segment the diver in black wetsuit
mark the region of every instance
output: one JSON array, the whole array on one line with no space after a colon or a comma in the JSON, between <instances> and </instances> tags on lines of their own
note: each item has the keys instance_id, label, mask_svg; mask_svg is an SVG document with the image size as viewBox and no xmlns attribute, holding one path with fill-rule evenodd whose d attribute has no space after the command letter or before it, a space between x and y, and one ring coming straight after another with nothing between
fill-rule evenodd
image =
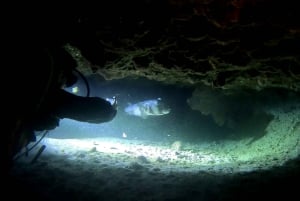
<instances>
[{"instance_id":1,"label":"diver in black wetsuit","mask_svg":"<svg viewBox=\"0 0 300 201\"><path fill-rule=\"evenodd\" d=\"M92 64L102 65L105 60L101 56L103 49L91 31L85 26L80 25L77 14L66 16L56 14L40 16L33 19L30 16L18 19L18 21L13 23L16 27L21 27L21 24L27 24L29 28L20 33L21 37L14 38L11 42L10 48L7 50L9 62L8 66L11 85L8 86L8 91L7 95L8 103L7 108L9 111L7 116L8 120L8 137L7 158L10 164L14 156L23 148L27 146L29 142L35 141L35 136L34 131L51 130L58 126L61 118L68 118L84 122L95 123L101 123L111 121L115 116L117 112L116 102L112 104L104 99L97 97L80 97L65 91L61 88L70 86L76 82L77 78L73 72L76 67L76 63L69 53L64 48L65 44L75 45Z\"/></svg>"},{"instance_id":2,"label":"diver in black wetsuit","mask_svg":"<svg viewBox=\"0 0 300 201\"><path fill-rule=\"evenodd\" d=\"M51 130L58 126L61 118L68 118L83 122L96 123L101 123L111 121L115 116L117 112L116 100L114 104L99 97L77 96L62 89L63 86L69 87L76 82L77 78L72 72L74 67L70 56L63 52L65 50L57 48L54 54L48 51L44 51L45 55L41 51L34 55L40 59L34 59L23 72L14 76L14 80L15 84L10 90L15 92L10 96L11 114L12 119L10 123L11 129L9 146L9 158L11 158L29 143L35 141L35 131Z\"/></svg>"}]
</instances>

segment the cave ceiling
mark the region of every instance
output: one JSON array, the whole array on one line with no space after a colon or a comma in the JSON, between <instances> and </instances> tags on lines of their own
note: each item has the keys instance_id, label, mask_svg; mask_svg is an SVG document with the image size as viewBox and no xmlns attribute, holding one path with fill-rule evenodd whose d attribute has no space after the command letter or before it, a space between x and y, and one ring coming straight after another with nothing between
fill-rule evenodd
<instances>
[{"instance_id":1,"label":"cave ceiling","mask_svg":"<svg viewBox=\"0 0 300 201\"><path fill-rule=\"evenodd\" d=\"M78 67L86 74L96 73L102 75L106 80L118 79L126 77L144 77L170 84L194 85L201 84L217 88L228 89L239 87L246 87L254 89L261 89L271 87L279 87L299 91L300 87L300 16L297 7L293 1L249 0L169 0L165 1L141 0L139 1L122 1L117 3L112 0L110 4L99 6L96 12L91 12L88 16L80 18L81 24L89 29L97 39L98 45L102 48L102 52L90 49L91 54L87 54L74 44L66 45L67 50L74 56L78 63Z\"/></svg>"}]
</instances>

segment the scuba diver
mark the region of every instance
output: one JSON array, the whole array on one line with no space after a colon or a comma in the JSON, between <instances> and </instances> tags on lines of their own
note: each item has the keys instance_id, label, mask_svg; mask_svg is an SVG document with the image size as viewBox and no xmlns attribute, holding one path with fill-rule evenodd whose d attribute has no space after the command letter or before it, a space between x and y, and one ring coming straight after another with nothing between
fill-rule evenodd
<instances>
[{"instance_id":1,"label":"scuba diver","mask_svg":"<svg viewBox=\"0 0 300 201\"><path fill-rule=\"evenodd\" d=\"M43 51L36 52L37 59L31 62L31 67L16 75L14 78L20 85L14 85L18 87L10 89L15 92L12 96L11 102L18 101L13 105L12 114L11 129L9 146L9 158L13 158L18 152L24 148L31 142L36 142L35 131L46 131L51 130L59 126L60 119L67 118L83 122L94 123L102 123L110 121L117 115L117 101L115 97L113 102L111 102L99 97L82 96L78 96L72 93L67 92L64 88L72 85L79 79L76 75L75 64L72 57L62 48L56 48L52 50L48 49ZM25 90L19 90L20 86Z\"/></svg>"},{"instance_id":2,"label":"scuba diver","mask_svg":"<svg viewBox=\"0 0 300 201\"><path fill-rule=\"evenodd\" d=\"M64 88L71 86L77 81L76 70L77 63L71 55L65 50L64 45L69 44L76 46L81 51L83 56L89 60L92 64L100 66L104 63L103 54L103 48L94 36L94 30L89 30L87 25L80 25L76 15L65 18L64 15L54 15L44 16L43 20L44 24L30 19L20 19L14 24L30 23L34 29L22 32L22 37L16 38L11 42L11 46L7 49L9 62L8 65L10 81L6 95L8 115L4 115L8 118L7 158L9 170L13 164L13 160L16 155L31 142L36 142L35 132L52 130L58 126L61 118L68 118L83 122L94 123L102 123L110 121L117 115L117 102L115 98L113 103L99 97L79 96L65 91ZM63 30L59 29L60 26L67 27Z\"/></svg>"}]
</instances>

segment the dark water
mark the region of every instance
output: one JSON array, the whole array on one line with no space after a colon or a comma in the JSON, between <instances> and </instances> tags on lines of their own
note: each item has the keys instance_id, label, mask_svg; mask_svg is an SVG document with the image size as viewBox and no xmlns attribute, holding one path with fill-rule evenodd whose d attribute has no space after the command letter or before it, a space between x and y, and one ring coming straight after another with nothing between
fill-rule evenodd
<instances>
[{"instance_id":1,"label":"dark water","mask_svg":"<svg viewBox=\"0 0 300 201\"><path fill-rule=\"evenodd\" d=\"M287 91L283 90L267 90L264 92L250 92L244 93L238 92L242 95L229 96L223 95L219 96L221 108L229 108L224 121L229 122L235 121L234 125L228 123L223 125L218 124L211 115L203 115L199 110L194 110L187 104L187 100L191 97L195 88L185 86L167 85L157 82L145 79L126 79L109 81L105 81L98 76L92 76L87 78L89 83L90 91L90 96L96 96L104 98L109 98L116 96L118 100L118 115L110 122L99 124L91 124L65 119L60 121L60 126L50 133L50 136L57 138L75 138L98 137L111 137L122 138L122 134L125 133L128 139L132 139L158 141L172 141L177 140L194 142L213 141L228 139L234 139L238 140L242 138L251 136L258 139L264 135L266 126L272 120L273 116L260 111L254 111L258 101L260 106L276 105L276 107L298 96ZM128 104L155 98L160 98L172 109L168 115L150 117L146 119L126 114L124 109ZM79 95L86 96L86 86L81 80L75 85L79 87Z\"/></svg>"}]
</instances>

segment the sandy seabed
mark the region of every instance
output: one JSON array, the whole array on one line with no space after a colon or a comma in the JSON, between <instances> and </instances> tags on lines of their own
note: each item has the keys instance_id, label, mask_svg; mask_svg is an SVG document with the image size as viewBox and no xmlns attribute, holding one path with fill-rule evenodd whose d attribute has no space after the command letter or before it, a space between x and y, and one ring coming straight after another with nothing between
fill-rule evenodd
<instances>
[{"instance_id":1,"label":"sandy seabed","mask_svg":"<svg viewBox=\"0 0 300 201\"><path fill-rule=\"evenodd\" d=\"M147 201L212 200L247 200L276 198L278 196L285 196L285 199L298 195L298 188L292 182L299 182L300 175L299 171L300 167L299 157L300 153L300 146L299 110L275 110L271 112L276 116L268 127L266 136L250 144L251 139L245 139L238 142L232 141L225 141L221 143L193 144L179 141L171 142L154 142L109 138L71 139L53 139L46 136L36 148L31 151L27 157L23 156L16 160L11 172L11 182L9 186L13 193L8 193L11 200L18 196L32 200L64 200L139 201ZM38 160L32 163L34 156L42 145L47 147Z\"/></svg>"}]
</instances>

